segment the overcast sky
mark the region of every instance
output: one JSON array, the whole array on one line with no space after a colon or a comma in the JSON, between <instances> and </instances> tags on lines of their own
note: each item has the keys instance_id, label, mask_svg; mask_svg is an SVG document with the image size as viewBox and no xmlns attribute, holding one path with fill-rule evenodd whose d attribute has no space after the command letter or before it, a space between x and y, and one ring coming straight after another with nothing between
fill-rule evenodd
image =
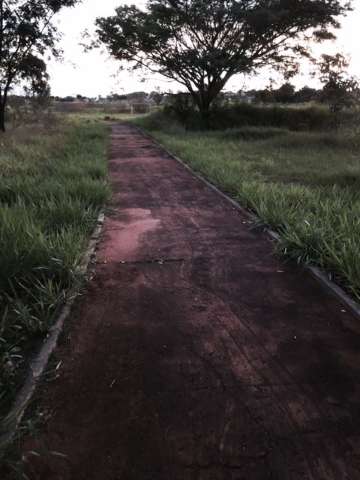
<instances>
[{"instance_id":1,"label":"overcast sky","mask_svg":"<svg viewBox=\"0 0 360 480\"><path fill-rule=\"evenodd\" d=\"M145 0L83 0L82 4L72 9L64 9L58 16L56 22L63 35L61 46L64 52L64 58L62 62L51 61L49 67L53 95L63 96L80 94L92 97L113 93L124 93L137 90L152 91L156 86L164 90L177 90L177 86L160 77L151 76L145 79L141 74L131 74L126 71L118 72L118 63L110 59L107 54L99 51L85 53L80 45L82 32L86 29L91 29L97 16L110 16L116 7L122 4L130 3L144 6ZM341 51L350 55L352 59L351 72L360 77L360 0L354 0L355 10L342 23L342 29L338 33L338 39L335 44L331 43L321 47L323 51L328 52ZM265 73L258 77L245 80L241 77L236 77L227 85L227 89L255 88L263 86L268 83L269 78ZM295 83L299 86L305 84L311 84L311 80L304 74L297 78Z\"/></svg>"}]
</instances>

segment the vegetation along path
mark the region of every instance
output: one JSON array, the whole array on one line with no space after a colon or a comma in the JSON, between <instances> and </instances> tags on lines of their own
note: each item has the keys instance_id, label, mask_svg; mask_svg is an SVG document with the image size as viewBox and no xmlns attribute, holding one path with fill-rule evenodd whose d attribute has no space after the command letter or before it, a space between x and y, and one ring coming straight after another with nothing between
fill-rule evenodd
<instances>
[{"instance_id":1,"label":"vegetation along path","mask_svg":"<svg viewBox=\"0 0 360 480\"><path fill-rule=\"evenodd\" d=\"M241 480L360 479L360 387L360 323L301 269L284 264L272 255L273 247L267 236L252 229L247 219L229 203L131 126L117 125L113 127L110 168L113 190L112 207L107 217L98 255L96 274L86 293L78 303L67 330L66 339L57 351L57 361L62 362L57 379L45 389L43 404L52 414L40 437L26 440L24 444L28 478L44 480Z\"/></svg>"}]
</instances>

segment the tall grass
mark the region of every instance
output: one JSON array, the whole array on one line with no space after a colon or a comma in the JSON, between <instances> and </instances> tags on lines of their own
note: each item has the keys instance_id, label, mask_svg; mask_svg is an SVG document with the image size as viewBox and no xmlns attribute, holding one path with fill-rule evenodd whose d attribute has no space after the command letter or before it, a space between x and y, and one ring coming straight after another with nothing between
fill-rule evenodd
<instances>
[{"instance_id":1,"label":"tall grass","mask_svg":"<svg viewBox=\"0 0 360 480\"><path fill-rule=\"evenodd\" d=\"M256 212L262 221L280 233L281 241L278 248L282 253L299 262L317 265L327 270L356 297L360 299L360 140L357 131L321 132L292 132L286 129L249 127L213 132L189 132L175 125L169 128L156 118L149 117L136 122L147 129L172 151L209 179L235 198L243 205Z\"/></svg>"},{"instance_id":2,"label":"tall grass","mask_svg":"<svg viewBox=\"0 0 360 480\"><path fill-rule=\"evenodd\" d=\"M100 210L109 194L106 179L106 127L99 124L68 120L57 123L46 130L38 127L20 128L0 137L0 364L0 412L5 409L14 394L33 347L48 331L54 310L64 298L68 289L79 279L79 266L83 252Z\"/></svg>"}]
</instances>

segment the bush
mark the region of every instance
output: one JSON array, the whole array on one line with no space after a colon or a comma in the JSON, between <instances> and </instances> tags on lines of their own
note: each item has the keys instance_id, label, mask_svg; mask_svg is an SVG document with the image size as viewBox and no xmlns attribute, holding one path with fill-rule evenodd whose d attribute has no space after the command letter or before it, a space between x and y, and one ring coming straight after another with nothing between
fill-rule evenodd
<instances>
[{"instance_id":1,"label":"bush","mask_svg":"<svg viewBox=\"0 0 360 480\"><path fill-rule=\"evenodd\" d=\"M246 126L262 126L278 128L287 128L291 130L322 130L330 128L332 124L331 117L327 109L319 106L301 107L266 106L262 106L247 104L239 104L226 109L222 109L212 112L211 121L211 125L213 129L222 129Z\"/></svg>"},{"instance_id":2,"label":"bush","mask_svg":"<svg viewBox=\"0 0 360 480\"><path fill-rule=\"evenodd\" d=\"M231 106L216 106L211 110L209 118L209 129L214 130L220 130L244 127L259 127L284 128L295 131L322 131L334 128L334 124L331 113L325 106L317 105L303 106L257 105L245 103L241 103ZM170 104L166 106L164 110L156 115L155 123L169 126L170 122L182 125L186 130L204 130L204 123L199 112L195 107L190 96L186 94L179 94L174 96ZM357 115L355 111L348 110L341 113L341 123L344 127L354 123ZM152 119L147 121L151 123Z\"/></svg>"},{"instance_id":3,"label":"bush","mask_svg":"<svg viewBox=\"0 0 360 480\"><path fill-rule=\"evenodd\" d=\"M194 103L190 94L186 93L180 93L171 96L169 103L165 106L164 111L165 115L169 116L174 120L181 123L186 129L195 129L200 127L202 122L199 113L196 109Z\"/></svg>"}]
</instances>

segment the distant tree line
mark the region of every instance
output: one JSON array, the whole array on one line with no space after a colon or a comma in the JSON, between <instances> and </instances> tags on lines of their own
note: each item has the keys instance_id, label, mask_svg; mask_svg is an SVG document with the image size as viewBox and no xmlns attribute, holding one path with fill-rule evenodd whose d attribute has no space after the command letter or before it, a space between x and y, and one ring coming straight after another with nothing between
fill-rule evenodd
<instances>
[{"instance_id":1,"label":"distant tree line","mask_svg":"<svg viewBox=\"0 0 360 480\"><path fill-rule=\"evenodd\" d=\"M317 89L307 86L297 89L291 82L286 82L278 88L274 88L273 86L269 86L263 89L254 89L222 92L219 96L218 103L223 104L230 103L258 103L271 104L275 103L284 104L293 104L313 102L324 102L328 96L324 93L330 89L328 84L325 88ZM137 92L131 92L127 94L121 94L113 93L106 96L89 97L79 94L75 96L68 96L62 97L58 96L50 97L57 102L83 102L114 103L122 102L137 103L152 103L159 106L167 104L168 102L175 94L167 92L155 91L149 93L141 91Z\"/></svg>"},{"instance_id":2,"label":"distant tree line","mask_svg":"<svg viewBox=\"0 0 360 480\"><path fill-rule=\"evenodd\" d=\"M314 61L315 70L313 74L322 84L322 88L318 89L307 86L298 89L288 80L278 88L274 88L272 83L266 88L262 89L240 90L236 92L222 92L217 95L217 106L244 102L249 103L277 104L300 104L312 102L328 103L331 111L335 113L347 107L351 107L359 104L360 94L360 88L359 81L348 73L349 62L341 53L333 55L322 55L319 59ZM150 93L142 91L137 91L126 94L113 93L105 97L97 97L97 99L91 99L79 94L75 97L70 96L53 98L57 101L64 102L85 101L110 102L149 103L159 106L174 103L174 94L162 91L158 88ZM194 103L193 96L189 93L175 94L179 97L178 103Z\"/></svg>"},{"instance_id":3,"label":"distant tree line","mask_svg":"<svg viewBox=\"0 0 360 480\"><path fill-rule=\"evenodd\" d=\"M151 103L157 105L161 105L163 102L170 94L166 92L162 92L158 89L148 93L143 91L139 91L131 92L127 94L122 94L112 93L106 96L88 97L81 94L78 94L75 96L68 95L63 97L59 96L53 96L52 99L57 102L84 102L113 103L120 102L139 103L137 104L146 103Z\"/></svg>"},{"instance_id":4,"label":"distant tree line","mask_svg":"<svg viewBox=\"0 0 360 480\"><path fill-rule=\"evenodd\" d=\"M275 90L272 86L263 89L246 92L248 96L253 98L254 102L259 103L277 103L286 104L305 103L315 101L320 101L321 97L321 90L315 89L305 85L303 88L297 90L296 87L289 82L288 81Z\"/></svg>"}]
</instances>

